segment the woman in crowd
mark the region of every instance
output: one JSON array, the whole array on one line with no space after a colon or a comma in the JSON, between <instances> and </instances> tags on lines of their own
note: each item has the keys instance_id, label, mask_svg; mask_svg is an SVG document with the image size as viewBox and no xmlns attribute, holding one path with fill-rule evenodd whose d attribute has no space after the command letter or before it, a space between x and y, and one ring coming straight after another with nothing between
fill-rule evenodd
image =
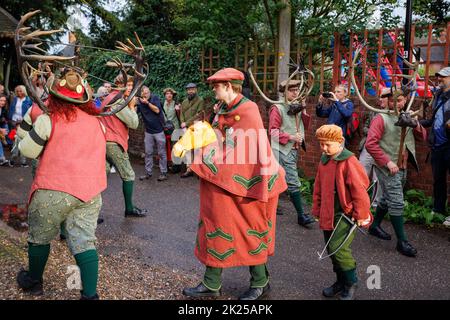
<instances>
[{"instance_id":1,"label":"woman in crowd","mask_svg":"<svg viewBox=\"0 0 450 320\"><path fill-rule=\"evenodd\" d=\"M175 90L169 87L163 90L165 99L163 107L164 115L166 121L171 121L174 125L174 132L170 134L166 134L167 157L169 166L174 174L180 172L180 164L173 164L171 154L172 150L172 146L178 139L180 135L180 130L179 114L180 106L175 100L177 93Z\"/></svg>"}]
</instances>

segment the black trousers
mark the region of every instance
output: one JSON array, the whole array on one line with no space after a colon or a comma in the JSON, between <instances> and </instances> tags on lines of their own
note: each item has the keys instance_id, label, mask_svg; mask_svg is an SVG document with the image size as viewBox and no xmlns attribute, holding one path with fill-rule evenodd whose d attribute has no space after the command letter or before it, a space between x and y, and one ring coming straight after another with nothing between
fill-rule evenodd
<instances>
[{"instance_id":1,"label":"black trousers","mask_svg":"<svg viewBox=\"0 0 450 320\"><path fill-rule=\"evenodd\" d=\"M438 213L445 214L446 210L445 206L447 199L447 174L450 173L450 148L443 149L431 150L431 161L433 176L433 192L434 204L433 211Z\"/></svg>"}]
</instances>

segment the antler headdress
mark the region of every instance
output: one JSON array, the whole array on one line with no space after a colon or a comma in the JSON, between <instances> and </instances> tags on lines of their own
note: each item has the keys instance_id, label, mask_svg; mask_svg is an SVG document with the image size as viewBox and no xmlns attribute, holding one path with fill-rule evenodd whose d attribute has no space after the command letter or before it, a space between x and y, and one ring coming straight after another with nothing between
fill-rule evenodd
<instances>
[{"instance_id":1,"label":"antler headdress","mask_svg":"<svg viewBox=\"0 0 450 320\"><path fill-rule=\"evenodd\" d=\"M84 78L88 75L84 70L78 67L64 64L74 60L76 56L67 57L48 55L46 51L40 47L44 40L40 37L64 31L60 29L47 31L37 30L30 32L30 27L25 27L25 22L30 18L41 11L37 10L28 13L23 16L19 22L15 32L15 41L16 51L19 69L22 79L30 95L42 110L47 113L48 111L44 103L38 94L33 83L33 77L35 74L48 76L49 72L33 66L43 62L50 64L54 62L61 64L78 73ZM126 84L128 78L127 71L133 68L134 76L133 88L127 98L122 100L113 110L100 114L104 116L110 115L118 112L129 104L143 84L147 76L148 70L148 65L143 59L144 48L136 32L135 35L138 45L136 45L129 39L127 39L128 44L117 41L118 46L116 46L121 52L131 56L134 60L134 64L127 64L123 63L116 57L106 64L114 67L119 68ZM89 100L93 95L89 88L88 93ZM49 88L46 87L44 91L49 92Z\"/></svg>"},{"instance_id":2,"label":"antler headdress","mask_svg":"<svg viewBox=\"0 0 450 320\"><path fill-rule=\"evenodd\" d=\"M417 115L421 110L411 111L411 107L414 101L415 97L415 93L417 89L417 84L416 80L418 75L419 59L415 63L411 63L405 59L403 59L403 63L409 68L413 70L413 75L395 74L391 76L393 79L393 87L391 88L394 98L394 103L395 105L394 110L385 109L381 109L373 107L368 103L364 99L361 94L355 79L354 70L357 65L358 58L361 52L366 45L366 42L357 47L354 53L353 63L350 67L350 77L353 87L358 98L364 106L371 111L378 113L394 114L399 115L400 112L397 109L396 105L398 94L396 94L397 90L396 85L395 78L404 78L409 79L408 83L402 86L401 91L404 93L410 93L411 97L407 106L404 111L410 113L411 117Z\"/></svg>"},{"instance_id":3,"label":"antler headdress","mask_svg":"<svg viewBox=\"0 0 450 320\"><path fill-rule=\"evenodd\" d=\"M275 101L267 97L260 88L257 83L252 72L253 60L248 61L248 70L250 77L258 92L263 98L263 99L272 104L280 104L284 103L290 105L298 103L305 99L310 93L313 87L314 83L314 75L312 71L308 69L302 64L289 64L290 66L295 67L295 71L290 75L286 82L284 90L284 100L279 100ZM299 92L294 99L290 101L288 98L287 92L291 81L299 74L300 78Z\"/></svg>"}]
</instances>

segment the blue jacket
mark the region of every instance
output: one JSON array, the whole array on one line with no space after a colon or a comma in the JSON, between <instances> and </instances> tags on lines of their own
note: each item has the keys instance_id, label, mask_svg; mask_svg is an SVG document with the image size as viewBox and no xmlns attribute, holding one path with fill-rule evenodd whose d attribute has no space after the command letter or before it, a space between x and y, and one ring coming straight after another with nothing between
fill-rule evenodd
<instances>
[{"instance_id":1,"label":"blue jacket","mask_svg":"<svg viewBox=\"0 0 450 320\"><path fill-rule=\"evenodd\" d=\"M428 140L429 144L432 149L449 148L450 146L450 130L446 129L446 124L450 119L450 91L444 92L441 89L436 92L434 100L432 107L432 117L429 119L420 121L421 125L425 127L432 127L428 136ZM437 127L437 123L439 120L439 127Z\"/></svg>"},{"instance_id":2,"label":"blue jacket","mask_svg":"<svg viewBox=\"0 0 450 320\"><path fill-rule=\"evenodd\" d=\"M316 116L324 118L328 118L327 124L334 124L340 127L343 131L344 136L346 136L347 122L349 118L352 115L354 108L353 104L351 100L347 100L343 102L338 101L334 102L330 107L325 107L324 105L320 104L316 106Z\"/></svg>"},{"instance_id":3,"label":"blue jacket","mask_svg":"<svg viewBox=\"0 0 450 320\"><path fill-rule=\"evenodd\" d=\"M31 106L33 102L32 101L27 95L25 98L25 99L22 104L22 119L26 113ZM11 120L15 112L16 105L18 98L16 97L15 96L11 105L8 113L8 119Z\"/></svg>"}]
</instances>

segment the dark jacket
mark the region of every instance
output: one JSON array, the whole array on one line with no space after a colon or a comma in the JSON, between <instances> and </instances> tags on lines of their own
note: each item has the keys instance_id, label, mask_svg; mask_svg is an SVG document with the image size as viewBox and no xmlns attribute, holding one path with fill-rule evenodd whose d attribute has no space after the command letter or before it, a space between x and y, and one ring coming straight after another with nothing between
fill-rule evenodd
<instances>
[{"instance_id":1,"label":"dark jacket","mask_svg":"<svg viewBox=\"0 0 450 320\"><path fill-rule=\"evenodd\" d=\"M444 92L441 89L436 92L432 107L432 117L429 119L419 121L424 128L433 127L435 119L436 115L436 111L441 110L442 103L444 110L444 119L443 121L444 125L450 121L450 91ZM428 137L428 142L431 148L435 148L435 136L434 131L432 128ZM450 147L450 131L447 127L446 134L448 142L443 146L439 146L439 148L445 148Z\"/></svg>"},{"instance_id":2,"label":"dark jacket","mask_svg":"<svg viewBox=\"0 0 450 320\"><path fill-rule=\"evenodd\" d=\"M158 107L160 111L159 113L155 113L147 104L143 104L138 101L137 112L141 114L144 124L146 132L150 134L155 134L159 133L163 131L164 115L161 103L160 98L156 95L151 94L149 101L152 104Z\"/></svg>"},{"instance_id":3,"label":"dark jacket","mask_svg":"<svg viewBox=\"0 0 450 320\"><path fill-rule=\"evenodd\" d=\"M322 104L316 105L316 116L324 118L328 118L327 124L334 124L340 127L343 131L344 136L346 136L347 122L349 118L352 115L354 108L353 104L351 100L347 100L343 102L338 101L334 102L330 107L326 107Z\"/></svg>"}]
</instances>

